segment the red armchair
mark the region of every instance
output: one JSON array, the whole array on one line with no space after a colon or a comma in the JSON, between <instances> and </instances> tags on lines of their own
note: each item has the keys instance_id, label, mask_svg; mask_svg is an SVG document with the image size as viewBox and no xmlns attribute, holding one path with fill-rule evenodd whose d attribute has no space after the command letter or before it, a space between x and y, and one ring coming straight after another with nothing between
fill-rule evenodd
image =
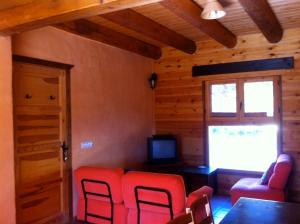
<instances>
[{"instance_id":1,"label":"red armchair","mask_svg":"<svg viewBox=\"0 0 300 224\"><path fill-rule=\"evenodd\" d=\"M181 176L168 174L162 174L142 172L128 172L123 178L122 188L125 206L128 209L127 224L163 224L180 215L184 214L186 207L190 206L193 201L198 198L203 196L205 194L211 197L212 193L212 189L209 187L204 187L190 194L186 201L184 182Z\"/></svg>"},{"instance_id":2,"label":"red armchair","mask_svg":"<svg viewBox=\"0 0 300 224\"><path fill-rule=\"evenodd\" d=\"M204 196L197 199L191 204L189 213L179 216L172 220L167 223L168 224L191 224L189 223L198 224L214 224L211 207L209 199L207 195L204 195Z\"/></svg>"},{"instance_id":3,"label":"red armchair","mask_svg":"<svg viewBox=\"0 0 300 224\"><path fill-rule=\"evenodd\" d=\"M112 223L117 224L125 224L126 220L127 212L124 206L123 200L123 196L121 188L122 183L123 171L122 169L110 169L106 168L86 167L79 167L75 172L76 183L78 192L77 219L80 220L91 223L101 223L108 224Z\"/></svg>"},{"instance_id":4,"label":"red armchair","mask_svg":"<svg viewBox=\"0 0 300 224\"><path fill-rule=\"evenodd\" d=\"M235 204L237 200L241 197L255 198L260 199L280 201L285 201L285 187L290 173L292 168L292 162L290 156L286 154L281 154L278 158L274 166L270 168L270 173L267 175L271 177L266 182L266 184L262 184L261 178L244 178L238 181L231 189L231 194L232 204Z\"/></svg>"}]
</instances>

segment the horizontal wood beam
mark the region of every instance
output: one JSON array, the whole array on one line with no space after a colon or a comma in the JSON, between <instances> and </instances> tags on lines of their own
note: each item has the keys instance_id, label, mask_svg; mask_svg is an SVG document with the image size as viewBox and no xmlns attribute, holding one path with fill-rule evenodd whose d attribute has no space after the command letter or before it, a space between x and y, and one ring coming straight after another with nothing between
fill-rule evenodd
<instances>
[{"instance_id":1,"label":"horizontal wood beam","mask_svg":"<svg viewBox=\"0 0 300 224\"><path fill-rule=\"evenodd\" d=\"M275 14L272 9L267 0L255 0L257 1L249 0L239 0L244 9L256 24L259 28L268 41L272 43L276 43L280 41L282 38L283 34L283 30Z\"/></svg>"},{"instance_id":2,"label":"horizontal wood beam","mask_svg":"<svg viewBox=\"0 0 300 224\"><path fill-rule=\"evenodd\" d=\"M223 45L229 48L233 48L236 44L237 40L236 36L219 22L216 20L205 20L201 18L201 14L203 10L199 5L190 0L165 0L160 3L161 4L177 15L209 36Z\"/></svg>"},{"instance_id":3,"label":"horizontal wood beam","mask_svg":"<svg viewBox=\"0 0 300 224\"><path fill-rule=\"evenodd\" d=\"M193 66L192 73L193 76L202 76L222 74L228 74L245 72L262 71L278 70L287 69L293 69L294 67L294 58L292 57L287 57L283 58L279 58L265 59L250 61L234 62L218 64L205 65L197 66Z\"/></svg>"},{"instance_id":4,"label":"horizontal wood beam","mask_svg":"<svg viewBox=\"0 0 300 224\"><path fill-rule=\"evenodd\" d=\"M36 0L34 2L3 10L0 11L0 34L5 35L9 35L38 28L49 25L52 25L65 22L88 17L116 11L134 7L141 6L153 3L159 2L162 0Z\"/></svg>"},{"instance_id":5,"label":"horizontal wood beam","mask_svg":"<svg viewBox=\"0 0 300 224\"><path fill-rule=\"evenodd\" d=\"M192 54L196 51L197 47L195 42L158 23L143 15L138 13L131 9L123 10L102 15L102 17L113 22L142 34L153 39L187 53Z\"/></svg>"},{"instance_id":6,"label":"horizontal wood beam","mask_svg":"<svg viewBox=\"0 0 300 224\"><path fill-rule=\"evenodd\" d=\"M55 25L55 27L71 33L79 35L87 38L120 48L129 51L154 59L159 59L162 53L160 48L142 41L110 29L104 26L99 25L83 19L77 20L72 22L68 22L63 24Z\"/></svg>"}]
</instances>

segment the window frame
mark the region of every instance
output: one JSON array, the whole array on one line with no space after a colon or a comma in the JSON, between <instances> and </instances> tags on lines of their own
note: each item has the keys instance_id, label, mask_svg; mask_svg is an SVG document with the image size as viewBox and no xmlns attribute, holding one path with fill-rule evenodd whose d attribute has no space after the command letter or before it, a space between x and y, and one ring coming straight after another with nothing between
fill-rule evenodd
<instances>
[{"instance_id":1,"label":"window frame","mask_svg":"<svg viewBox=\"0 0 300 224\"><path fill-rule=\"evenodd\" d=\"M262 122L267 121L271 121L277 122L277 121L280 117L281 106L280 95L280 91L281 81L280 76L267 76L269 77L251 78L246 78L242 79L242 84L240 85L242 89L240 90L241 98L242 108L241 113L244 120L246 120L250 118L254 118L254 122L256 120L262 120ZM262 112L263 113L258 112L254 113L246 113L245 110L244 105L245 107L244 98L244 93L243 89L244 85L242 85L248 82L249 83L258 82L261 81L273 81L273 97L274 101L273 102L273 113L274 111L273 117L269 117Z\"/></svg>"},{"instance_id":2,"label":"window frame","mask_svg":"<svg viewBox=\"0 0 300 224\"><path fill-rule=\"evenodd\" d=\"M206 106L205 110L209 112L207 114L209 118L214 118L214 120L219 120L225 118L229 120L233 120L237 119L238 111L238 85L236 79L230 79L228 80L221 80L211 81L207 81L206 84L205 92L209 94L204 94L208 97L207 98L205 102L209 103ZM222 84L232 84L230 83L235 83L236 85L236 113L232 113L212 112L211 94L212 90L211 86L213 85Z\"/></svg>"},{"instance_id":3,"label":"window frame","mask_svg":"<svg viewBox=\"0 0 300 224\"><path fill-rule=\"evenodd\" d=\"M204 81L205 88L204 89L204 131L205 135L204 139L205 154L206 164L209 165L209 135L208 130L209 126L217 125L222 126L250 125L262 125L275 124L278 126L277 139L277 156L282 152L282 115L281 84L281 75L274 75L272 76L248 77L240 77L232 79L228 79L208 80ZM249 82L258 82L260 81L273 81L273 100L274 112L273 117L268 117L262 113L250 113L253 115L248 117L244 110L244 83ZM225 113L217 113L217 116L211 112L211 85L216 84L225 84L232 83L235 82L237 87L237 91L236 95L237 99L237 111L236 116L232 117ZM255 171L244 171L233 169L225 169L221 168L221 170L228 172L239 173L258 173Z\"/></svg>"},{"instance_id":4,"label":"window frame","mask_svg":"<svg viewBox=\"0 0 300 224\"><path fill-rule=\"evenodd\" d=\"M270 123L279 122L281 115L281 100L280 96L281 80L280 76L268 76L264 77L244 78L231 79L227 80L205 81L205 119L207 123L218 124L226 122L241 123L249 124ZM249 82L258 82L260 81L273 81L274 108L273 109L274 113L273 117L268 117L263 113L245 113L244 102L244 95L243 84ZM236 105L237 113L212 113L211 92L211 86L217 84L228 84L230 83L236 83L237 88L236 97Z\"/></svg>"}]
</instances>

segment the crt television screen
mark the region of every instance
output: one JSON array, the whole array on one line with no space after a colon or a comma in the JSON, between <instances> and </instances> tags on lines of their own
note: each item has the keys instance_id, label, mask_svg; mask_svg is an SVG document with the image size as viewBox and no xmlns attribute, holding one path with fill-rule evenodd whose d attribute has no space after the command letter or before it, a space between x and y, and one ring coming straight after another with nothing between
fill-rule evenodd
<instances>
[{"instance_id":1,"label":"crt television screen","mask_svg":"<svg viewBox=\"0 0 300 224\"><path fill-rule=\"evenodd\" d=\"M164 159L175 158L176 156L176 142L173 140L155 140L152 142L153 152L153 159Z\"/></svg>"}]
</instances>

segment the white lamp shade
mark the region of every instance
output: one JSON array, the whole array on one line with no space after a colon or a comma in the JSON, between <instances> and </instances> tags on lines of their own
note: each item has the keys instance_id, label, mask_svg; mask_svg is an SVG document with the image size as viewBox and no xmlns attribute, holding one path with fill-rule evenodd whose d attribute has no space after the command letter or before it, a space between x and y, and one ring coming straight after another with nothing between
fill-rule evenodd
<instances>
[{"instance_id":1,"label":"white lamp shade","mask_svg":"<svg viewBox=\"0 0 300 224\"><path fill-rule=\"evenodd\" d=\"M203 11L202 12L201 17L204 19L209 20L218 19L226 15L226 13L223 8L221 4L216 0L208 0L208 1L205 6Z\"/></svg>"}]
</instances>

